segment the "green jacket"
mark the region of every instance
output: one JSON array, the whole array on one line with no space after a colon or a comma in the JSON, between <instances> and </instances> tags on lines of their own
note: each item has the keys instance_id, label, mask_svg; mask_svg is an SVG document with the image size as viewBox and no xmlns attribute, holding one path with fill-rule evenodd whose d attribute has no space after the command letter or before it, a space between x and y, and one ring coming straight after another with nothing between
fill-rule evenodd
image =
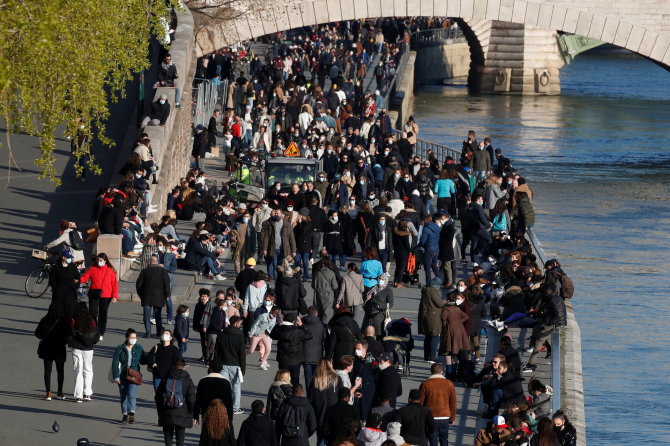
<instances>
[{"instance_id":1,"label":"green jacket","mask_svg":"<svg viewBox=\"0 0 670 446\"><path fill-rule=\"evenodd\" d=\"M126 347L126 342L116 347L112 364L112 372L115 380L126 375L126 371L128 367L128 350ZM135 344L132 349L132 355L130 368L140 371L140 364L146 364L146 356L142 346L138 344Z\"/></svg>"}]
</instances>

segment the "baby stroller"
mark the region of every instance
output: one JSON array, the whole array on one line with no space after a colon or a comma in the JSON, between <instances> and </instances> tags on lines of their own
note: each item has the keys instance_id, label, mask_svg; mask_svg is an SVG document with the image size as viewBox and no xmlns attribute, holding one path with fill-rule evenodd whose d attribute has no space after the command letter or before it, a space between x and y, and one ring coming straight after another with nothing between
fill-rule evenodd
<instances>
[{"instance_id":1,"label":"baby stroller","mask_svg":"<svg viewBox=\"0 0 670 446\"><path fill-rule=\"evenodd\" d=\"M392 320L386 327L386 335L382 340L384 351L393 354L395 366L401 371L402 376L410 376L411 372L410 367L411 352L414 347L414 340L411 331L412 324L406 317L400 319Z\"/></svg>"},{"instance_id":2,"label":"baby stroller","mask_svg":"<svg viewBox=\"0 0 670 446\"><path fill-rule=\"evenodd\" d=\"M419 271L423 265L424 255L424 249L420 247L417 247L409 254L408 259L407 266L405 271L403 275L402 281L409 284L409 286L416 285L420 287L421 285L419 281Z\"/></svg>"}]
</instances>

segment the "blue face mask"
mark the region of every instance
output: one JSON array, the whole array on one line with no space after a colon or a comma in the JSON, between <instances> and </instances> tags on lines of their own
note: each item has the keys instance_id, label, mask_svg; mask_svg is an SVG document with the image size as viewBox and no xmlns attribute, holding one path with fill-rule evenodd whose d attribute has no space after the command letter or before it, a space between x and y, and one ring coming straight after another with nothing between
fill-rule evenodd
<instances>
[{"instance_id":1,"label":"blue face mask","mask_svg":"<svg viewBox=\"0 0 670 446\"><path fill-rule=\"evenodd\" d=\"M250 218L245 217L241 220L243 220L243 223L248 223L249 219Z\"/></svg>"},{"instance_id":2,"label":"blue face mask","mask_svg":"<svg viewBox=\"0 0 670 446\"><path fill-rule=\"evenodd\" d=\"M272 217L273 221L279 221L280 219L281 218L277 215L276 215Z\"/></svg>"},{"instance_id":3,"label":"blue face mask","mask_svg":"<svg viewBox=\"0 0 670 446\"><path fill-rule=\"evenodd\" d=\"M386 221L384 220L380 220L379 223L380 226L385 226Z\"/></svg>"},{"instance_id":4,"label":"blue face mask","mask_svg":"<svg viewBox=\"0 0 670 446\"><path fill-rule=\"evenodd\" d=\"M71 258L66 258L66 262L67 264L71 264L73 259Z\"/></svg>"},{"instance_id":5,"label":"blue face mask","mask_svg":"<svg viewBox=\"0 0 670 446\"><path fill-rule=\"evenodd\" d=\"M409 178L404 178L405 183L406 182L409 182Z\"/></svg>"}]
</instances>

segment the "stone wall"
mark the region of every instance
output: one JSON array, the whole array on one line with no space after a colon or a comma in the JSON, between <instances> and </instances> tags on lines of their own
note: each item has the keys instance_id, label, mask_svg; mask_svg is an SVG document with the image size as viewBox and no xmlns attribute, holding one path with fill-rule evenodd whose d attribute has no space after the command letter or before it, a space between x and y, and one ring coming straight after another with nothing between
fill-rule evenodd
<instances>
[{"instance_id":1,"label":"stone wall","mask_svg":"<svg viewBox=\"0 0 670 446\"><path fill-rule=\"evenodd\" d=\"M415 66L415 83L420 84L424 83L439 82L445 79L460 78L467 78L470 66L470 49L467 42L460 42L421 48L417 50Z\"/></svg>"},{"instance_id":2,"label":"stone wall","mask_svg":"<svg viewBox=\"0 0 670 446\"><path fill-rule=\"evenodd\" d=\"M415 66L417 54L415 51L410 51L408 58L403 71L397 74L398 78L395 96L396 100L392 97L388 100L392 103L387 105L387 109L392 104L399 100L399 104L395 105L393 110L389 112L389 116L394 127L400 129L413 111L415 73Z\"/></svg>"},{"instance_id":3,"label":"stone wall","mask_svg":"<svg viewBox=\"0 0 670 446\"><path fill-rule=\"evenodd\" d=\"M567 301L567 307L568 325L561 330L561 363L562 367L561 380L561 406L566 409L571 422L577 430L577 446L586 446L586 429L584 401L582 361L581 342L581 331L575 317L572 305Z\"/></svg>"}]
</instances>

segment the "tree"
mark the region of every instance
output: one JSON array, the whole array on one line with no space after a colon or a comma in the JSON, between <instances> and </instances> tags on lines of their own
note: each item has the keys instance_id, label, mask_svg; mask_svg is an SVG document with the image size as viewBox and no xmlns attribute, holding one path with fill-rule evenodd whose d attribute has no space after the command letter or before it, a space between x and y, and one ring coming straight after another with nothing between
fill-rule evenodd
<instances>
[{"instance_id":1,"label":"tree","mask_svg":"<svg viewBox=\"0 0 670 446\"><path fill-rule=\"evenodd\" d=\"M95 0L0 0L0 116L5 119L8 131L6 149L11 153L8 134L22 132L39 137L41 156L35 161L42 173L40 178L49 178L58 184L54 164L55 133L57 126L66 123L68 135L75 135L82 123L89 142L95 137L110 147L113 141L105 135L105 122L109 115L109 103L122 97L125 84L137 73L148 68L148 49L151 35L164 35L164 24L178 0L109 0L102 2ZM92 156L88 164L92 171L101 172ZM89 147L83 147L78 156L88 154Z\"/></svg>"}]
</instances>

